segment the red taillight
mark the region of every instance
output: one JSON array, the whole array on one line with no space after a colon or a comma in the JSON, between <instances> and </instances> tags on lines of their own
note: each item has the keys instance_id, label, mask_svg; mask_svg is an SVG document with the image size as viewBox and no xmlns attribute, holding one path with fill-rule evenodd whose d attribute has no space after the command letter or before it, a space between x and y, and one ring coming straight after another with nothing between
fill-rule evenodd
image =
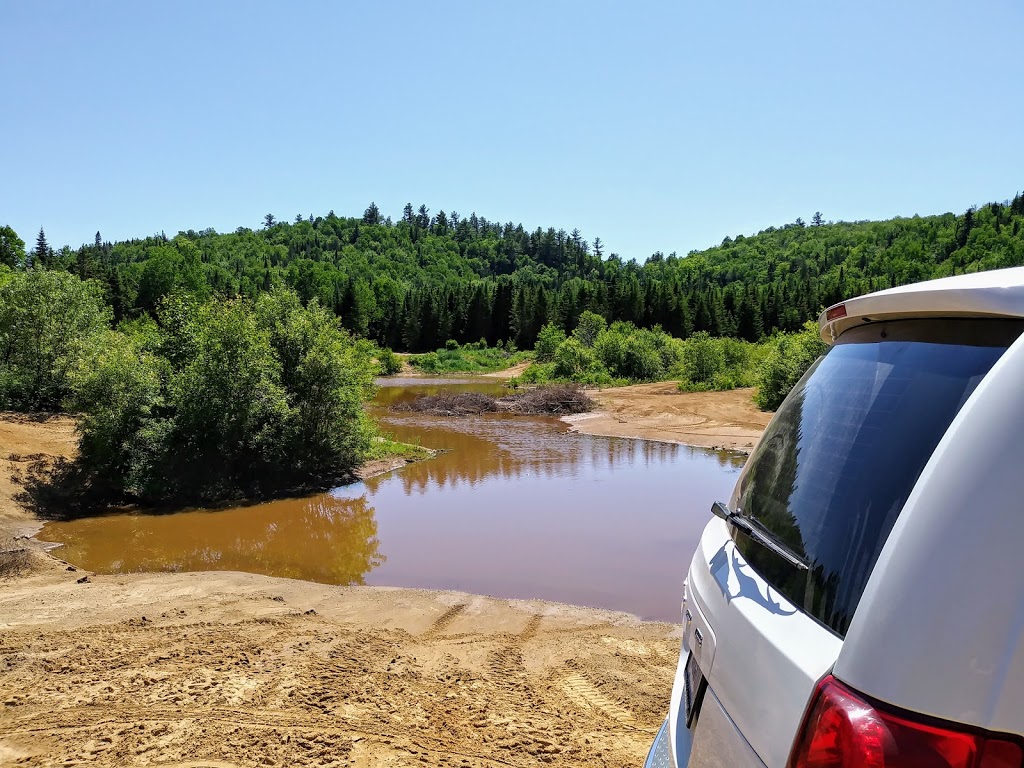
<instances>
[{"instance_id":1,"label":"red taillight","mask_svg":"<svg viewBox=\"0 0 1024 768\"><path fill-rule=\"evenodd\" d=\"M826 313L826 321L830 322L837 319L846 317L847 315L845 304L840 304L828 309Z\"/></svg>"},{"instance_id":2,"label":"red taillight","mask_svg":"<svg viewBox=\"0 0 1024 768\"><path fill-rule=\"evenodd\" d=\"M1024 752L1016 741L995 738L971 731L958 730L928 722L917 722L910 716L888 711L867 701L829 675L818 686L789 760L789 768L1023 768Z\"/></svg>"}]
</instances>

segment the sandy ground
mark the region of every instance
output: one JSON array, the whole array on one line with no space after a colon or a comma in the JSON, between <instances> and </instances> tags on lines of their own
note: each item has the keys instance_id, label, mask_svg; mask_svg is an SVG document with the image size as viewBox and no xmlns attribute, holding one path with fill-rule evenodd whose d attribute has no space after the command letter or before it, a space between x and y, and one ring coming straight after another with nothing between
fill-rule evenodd
<instances>
[{"instance_id":1,"label":"sandy ground","mask_svg":"<svg viewBox=\"0 0 1024 768\"><path fill-rule=\"evenodd\" d=\"M759 411L752 401L753 389L740 389L724 392L680 393L674 382L660 382L589 392L599 405L597 411L562 418L583 434L649 439L702 447L727 449L748 452L753 449L773 414Z\"/></svg>"},{"instance_id":2,"label":"sandy ground","mask_svg":"<svg viewBox=\"0 0 1024 768\"><path fill-rule=\"evenodd\" d=\"M0 584L0 765L185 766L211 768L238 766L388 766L411 765L484 766L638 766L664 713L679 645L672 626L639 622L624 615L533 601L505 601L469 595L366 587L343 588L237 573L199 573L85 577L50 558L32 575Z\"/></svg>"},{"instance_id":3,"label":"sandy ground","mask_svg":"<svg viewBox=\"0 0 1024 768\"><path fill-rule=\"evenodd\" d=\"M0 586L0 766L168 766L198 768L274 766L532 766L546 762L569 766L639 766L666 710L679 643L676 626L639 621L627 615L536 601L509 601L456 593L364 587L339 587L232 572L103 576L82 571L31 545L17 557L27 561L27 571L11 576L1 551ZM60 418L40 422L0 413L0 535L35 529L39 522L18 504L16 474L30 462L74 453L73 420Z\"/></svg>"},{"instance_id":4,"label":"sandy ground","mask_svg":"<svg viewBox=\"0 0 1024 768\"><path fill-rule=\"evenodd\" d=\"M0 411L0 549L4 549L4 539L16 536L32 535L39 527L39 523L15 500L22 490L16 479L27 471L30 465L38 461L74 455L77 446L76 421L68 416L52 416L36 418L20 414Z\"/></svg>"},{"instance_id":5,"label":"sandy ground","mask_svg":"<svg viewBox=\"0 0 1024 768\"><path fill-rule=\"evenodd\" d=\"M532 361L525 361L504 370L485 374L482 375L487 378L492 378L506 380L522 374L532 363Z\"/></svg>"}]
</instances>

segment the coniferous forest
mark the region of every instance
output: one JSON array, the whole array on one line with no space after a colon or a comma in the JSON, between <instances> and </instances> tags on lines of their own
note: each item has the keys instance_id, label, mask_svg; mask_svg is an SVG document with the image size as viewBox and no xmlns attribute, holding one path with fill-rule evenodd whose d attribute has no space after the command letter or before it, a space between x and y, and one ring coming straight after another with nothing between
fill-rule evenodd
<instances>
[{"instance_id":1,"label":"coniferous forest","mask_svg":"<svg viewBox=\"0 0 1024 768\"><path fill-rule=\"evenodd\" d=\"M304 303L313 299L336 314L348 331L391 348L414 352L437 349L447 342L513 343L520 349L532 349L542 328L550 322L571 333L584 311L646 327L658 326L682 339L698 331L756 341L776 331L796 331L825 306L860 293L941 276L1024 264L1024 195L988 204L961 213L861 222L826 222L821 214L748 236L726 237L719 246L683 255L655 253L641 263L606 251L599 237L588 240L577 230L533 229L479 217L407 205L396 221L371 204L360 217L298 215L286 222L266 214L261 227L220 234L210 229L107 243L99 232L87 246L52 248L41 229L34 244L26 245L10 227L0 228L0 267L60 269L99 283L116 322L155 311L163 297L183 290L195 296L256 297L278 286L292 288Z\"/></svg>"}]
</instances>

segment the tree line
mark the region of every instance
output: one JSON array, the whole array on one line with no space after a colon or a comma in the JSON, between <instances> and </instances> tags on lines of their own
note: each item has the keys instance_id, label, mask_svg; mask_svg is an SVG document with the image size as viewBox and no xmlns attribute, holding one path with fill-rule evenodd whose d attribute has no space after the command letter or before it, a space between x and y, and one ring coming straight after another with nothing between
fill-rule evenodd
<instances>
[{"instance_id":1,"label":"tree line","mask_svg":"<svg viewBox=\"0 0 1024 768\"><path fill-rule=\"evenodd\" d=\"M726 237L719 246L683 255L655 253L642 263L606 253L600 238L588 240L577 230L527 229L520 225L407 205L396 221L372 204L358 217L298 215L285 222L268 213L261 228L219 233L210 229L108 243L97 232L93 243L53 250L41 229L31 250L10 227L0 228L0 264L19 271L34 267L63 270L97 282L116 322L154 313L163 297L182 291L198 297L256 297L282 287L294 290L304 305L313 300L337 316L348 331L394 349L417 352L441 348L447 341L515 344L520 350L533 348L542 329L551 322L569 335L585 311L647 329L657 326L678 339L700 332L757 342L777 331L796 332L822 308L852 295L936 277L1024 264L1024 197L967 209L964 213L858 222L826 222L821 214L749 236Z\"/></svg>"}]
</instances>

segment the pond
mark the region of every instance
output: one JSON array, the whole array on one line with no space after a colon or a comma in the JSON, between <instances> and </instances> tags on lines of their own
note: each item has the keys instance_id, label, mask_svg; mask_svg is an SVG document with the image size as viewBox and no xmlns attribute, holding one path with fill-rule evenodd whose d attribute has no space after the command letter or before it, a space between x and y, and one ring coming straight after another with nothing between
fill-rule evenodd
<instances>
[{"instance_id":1,"label":"pond","mask_svg":"<svg viewBox=\"0 0 1024 768\"><path fill-rule=\"evenodd\" d=\"M336 584L363 584L457 590L509 598L536 598L625 611L650 619L677 621L683 578L714 499L727 500L746 456L649 441L579 435L555 418L488 414L474 417L444 418L386 409L397 401L446 389L503 393L503 384L485 379L468 382L425 380L383 381L372 409L383 430L399 440L446 451L436 458L322 494L216 510L189 510L165 514L115 514L46 525L37 538L63 543L62 558L102 574L145 571L236 570Z\"/></svg>"}]
</instances>

